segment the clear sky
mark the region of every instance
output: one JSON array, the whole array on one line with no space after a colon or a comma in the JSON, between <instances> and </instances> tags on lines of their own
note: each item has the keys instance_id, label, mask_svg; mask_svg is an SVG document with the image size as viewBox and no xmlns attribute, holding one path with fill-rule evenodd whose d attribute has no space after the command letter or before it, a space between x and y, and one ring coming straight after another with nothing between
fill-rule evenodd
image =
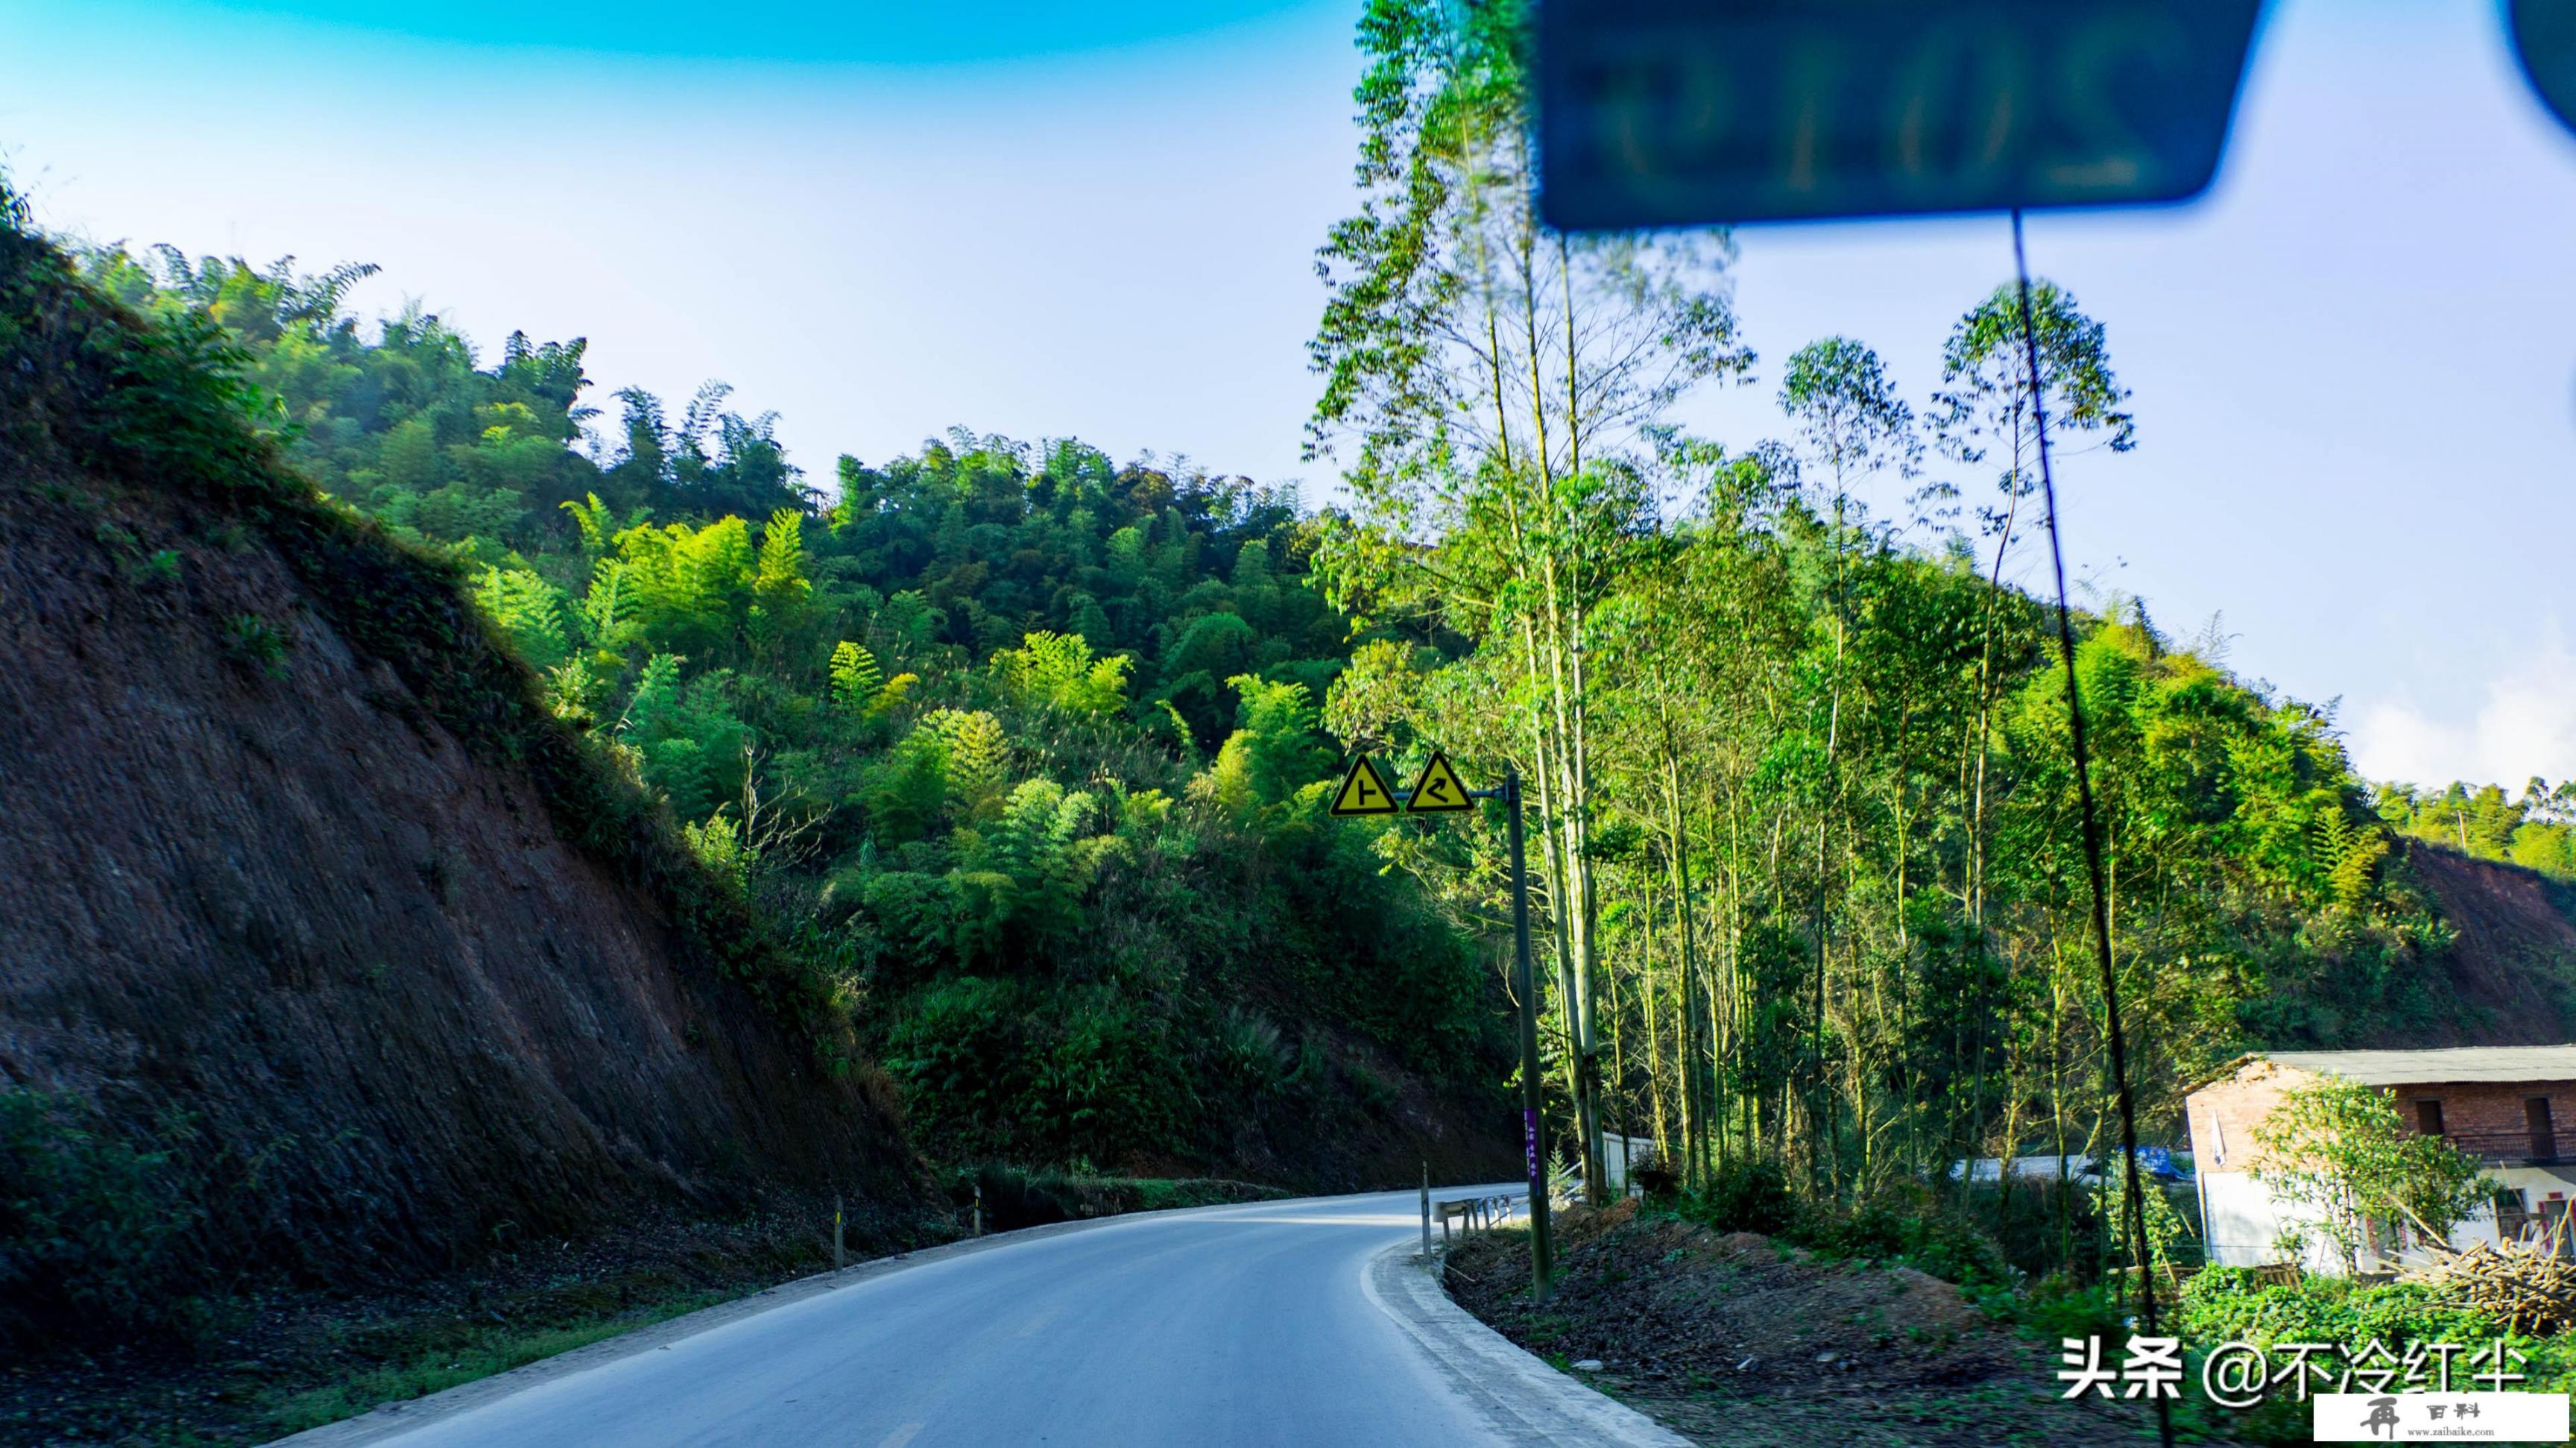
<instances>
[{"instance_id":1,"label":"clear sky","mask_svg":"<svg viewBox=\"0 0 2576 1448\"><path fill-rule=\"evenodd\" d=\"M0 0L0 153L51 228L92 238L385 267L356 303L380 311L417 296L492 349L506 332L588 337L599 392L634 383L676 396L719 376L746 410L778 409L792 455L820 478L842 451L879 462L956 423L1024 438L1077 435L1124 457L1149 448L1328 496L1331 478L1297 457L1313 386L1302 353L1320 302L1311 251L1348 202L1354 0L1161 0L1113 4L740 0L722 8L631 0ZM2071 568L2094 588L2139 595L2168 631L2189 637L2221 611L2236 670L2339 712L2365 770L2418 781L2576 776L2576 144L2523 91L2491 0L2286 0L2272 9L2218 188L2186 211L2033 218L2032 261L2103 322L2141 423L2136 453L2071 458L2063 474ZM2000 219L1745 231L1737 301L1763 365L1755 385L1697 403L1697 420L1737 446L1777 432L1776 365L1805 340L1840 331L1878 347L1919 405L1950 321L2010 271L2007 229Z\"/></svg>"}]
</instances>

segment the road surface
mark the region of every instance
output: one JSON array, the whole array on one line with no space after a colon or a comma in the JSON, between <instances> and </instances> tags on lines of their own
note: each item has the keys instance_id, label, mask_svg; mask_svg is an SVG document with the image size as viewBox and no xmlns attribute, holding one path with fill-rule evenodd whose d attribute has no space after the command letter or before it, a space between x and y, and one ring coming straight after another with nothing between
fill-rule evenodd
<instances>
[{"instance_id":1,"label":"road surface","mask_svg":"<svg viewBox=\"0 0 2576 1448\"><path fill-rule=\"evenodd\" d=\"M1388 1248L1419 1239L1418 1196L1412 1192L1164 1213L997 1241L815 1290L700 1330L650 1331L591 1365L540 1366L506 1378L304 1436L313 1444L397 1443L406 1448L566 1448L570 1445L846 1445L850 1448L994 1448L998 1445L1508 1445L1678 1442L1473 1325Z\"/></svg>"}]
</instances>

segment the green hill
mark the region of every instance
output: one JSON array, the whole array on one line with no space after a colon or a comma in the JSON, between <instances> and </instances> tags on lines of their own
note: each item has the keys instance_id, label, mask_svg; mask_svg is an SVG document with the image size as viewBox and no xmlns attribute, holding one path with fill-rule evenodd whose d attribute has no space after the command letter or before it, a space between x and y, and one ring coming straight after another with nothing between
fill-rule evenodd
<instances>
[{"instance_id":1,"label":"green hill","mask_svg":"<svg viewBox=\"0 0 2576 1448\"><path fill-rule=\"evenodd\" d=\"M712 386L677 415L631 391L605 456L581 451L583 345L510 342L491 367L434 317L411 312L367 334L338 305L354 269L315 279L233 263L92 253L83 262L96 287L175 327L217 327L237 347L246 420L322 493L457 576L533 674L546 709L591 740L589 756L663 804L694 853L818 1002L821 1035L847 1031L888 1071L923 1148L948 1165L990 1160L1335 1188L1508 1168L1501 999L1475 944L1372 853L1370 839L1324 821L1318 791L1339 757L1315 716L1350 629L1304 577L1315 534L1287 497L1174 464L1118 464L1074 442L1037 449L961 434L876 469L844 458L829 506L776 448L768 419L734 415Z\"/></svg>"}]
</instances>

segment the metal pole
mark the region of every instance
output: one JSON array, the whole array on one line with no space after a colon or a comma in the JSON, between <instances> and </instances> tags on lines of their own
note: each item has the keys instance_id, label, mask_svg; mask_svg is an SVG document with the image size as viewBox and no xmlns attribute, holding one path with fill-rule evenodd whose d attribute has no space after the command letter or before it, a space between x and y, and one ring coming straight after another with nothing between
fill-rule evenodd
<instances>
[{"instance_id":1,"label":"metal pole","mask_svg":"<svg viewBox=\"0 0 2576 1448\"><path fill-rule=\"evenodd\" d=\"M1544 1301L1552 1291L1552 1252L1547 1174L1542 1142L1543 1082L1538 1043L1537 1004L1530 945L1528 892L1521 782L1516 767L1506 769L1502 792L1506 806L1516 952L1514 986L1518 998L1525 1158L1528 1173L1533 1296Z\"/></svg>"},{"instance_id":2,"label":"metal pole","mask_svg":"<svg viewBox=\"0 0 2576 1448\"><path fill-rule=\"evenodd\" d=\"M1422 1254L1427 1260L1431 1254L1431 1203L1427 1162L1424 1166L1421 1196L1421 1220Z\"/></svg>"}]
</instances>

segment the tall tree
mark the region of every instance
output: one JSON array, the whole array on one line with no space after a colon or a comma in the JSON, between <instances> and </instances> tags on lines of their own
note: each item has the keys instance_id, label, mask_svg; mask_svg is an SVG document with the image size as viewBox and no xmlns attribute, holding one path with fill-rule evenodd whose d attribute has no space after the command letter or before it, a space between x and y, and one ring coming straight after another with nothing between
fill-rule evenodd
<instances>
[{"instance_id":1,"label":"tall tree","mask_svg":"<svg viewBox=\"0 0 2576 1448\"><path fill-rule=\"evenodd\" d=\"M1625 540L1651 515L1648 438L1689 391L1751 365L1735 334L1724 235L1683 233L1575 239L1543 228L1533 209L1536 176L1526 60L1527 8L1519 1L1372 0L1359 27L1369 67L1356 94L1362 131L1356 212L1333 227L1317 262L1329 296L1309 355L1326 382L1310 427L1310 452L1342 462L1354 515L1321 560L1340 598L1365 610L1412 613L1480 640L1507 640L1516 651L1526 743L1515 749L1534 788L1548 913L1572 1045L1573 1087L1588 1182L1600 1183L1600 1124L1593 1106L1598 899L1588 838L1596 823L1592 614L1613 588Z\"/></svg>"}]
</instances>

